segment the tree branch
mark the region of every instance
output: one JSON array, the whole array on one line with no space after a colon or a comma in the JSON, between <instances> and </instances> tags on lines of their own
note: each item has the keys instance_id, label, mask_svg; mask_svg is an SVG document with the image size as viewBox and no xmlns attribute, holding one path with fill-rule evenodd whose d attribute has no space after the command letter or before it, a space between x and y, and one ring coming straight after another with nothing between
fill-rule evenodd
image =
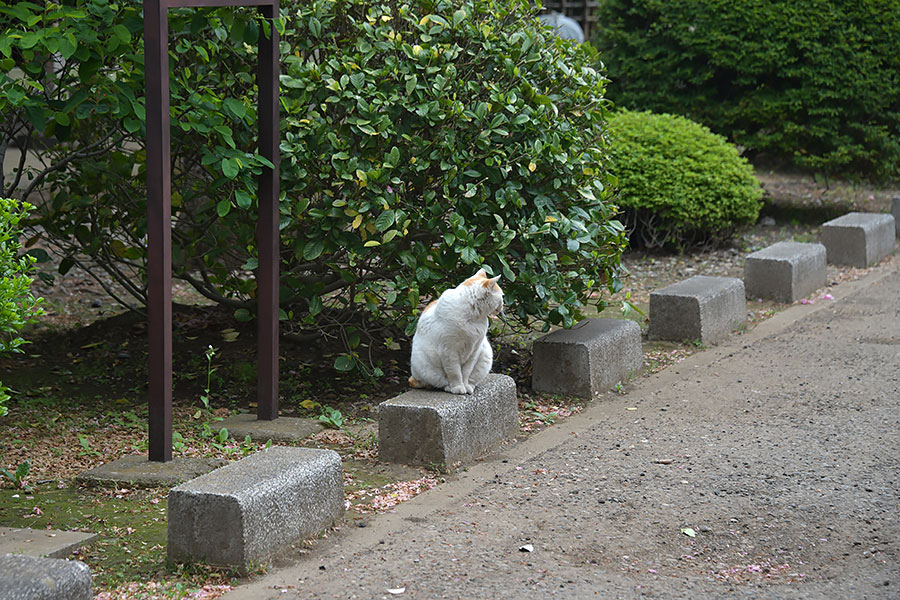
<instances>
[{"instance_id":1,"label":"tree branch","mask_svg":"<svg viewBox=\"0 0 900 600\"><path fill-rule=\"evenodd\" d=\"M106 142L117 132L114 128L105 136L101 139L85 147L70 154L63 159L52 165L46 168L40 173L36 177L28 186L22 196L23 199L28 197L34 190L50 173L63 169L71 162L77 159L88 158L100 155L108 151L107 147L99 147ZM122 135L111 145L115 145L123 141L126 136Z\"/></svg>"},{"instance_id":2,"label":"tree branch","mask_svg":"<svg viewBox=\"0 0 900 600\"><path fill-rule=\"evenodd\" d=\"M251 304L248 302L236 300L232 298L228 298L218 293L209 281L205 274L202 274L203 282L193 277L185 271L176 275L180 278L188 282L195 290L208 299L219 304L234 308L250 308Z\"/></svg>"}]
</instances>

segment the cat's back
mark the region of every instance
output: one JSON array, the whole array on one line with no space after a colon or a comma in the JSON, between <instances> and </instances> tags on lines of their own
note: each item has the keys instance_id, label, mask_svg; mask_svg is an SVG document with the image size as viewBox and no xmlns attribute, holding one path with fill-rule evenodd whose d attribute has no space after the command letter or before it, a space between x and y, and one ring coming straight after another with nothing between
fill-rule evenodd
<instances>
[{"instance_id":1,"label":"cat's back","mask_svg":"<svg viewBox=\"0 0 900 600\"><path fill-rule=\"evenodd\" d=\"M443 337L451 334L460 327L458 316L458 292L454 289L448 289L442 293L438 299L431 302L424 308L419 318L415 336L436 337Z\"/></svg>"},{"instance_id":2,"label":"cat's back","mask_svg":"<svg viewBox=\"0 0 900 600\"><path fill-rule=\"evenodd\" d=\"M437 307L439 300L432 300L423 310L419 317L416 330L414 337L418 337L427 336L434 328L438 320L437 313Z\"/></svg>"}]
</instances>

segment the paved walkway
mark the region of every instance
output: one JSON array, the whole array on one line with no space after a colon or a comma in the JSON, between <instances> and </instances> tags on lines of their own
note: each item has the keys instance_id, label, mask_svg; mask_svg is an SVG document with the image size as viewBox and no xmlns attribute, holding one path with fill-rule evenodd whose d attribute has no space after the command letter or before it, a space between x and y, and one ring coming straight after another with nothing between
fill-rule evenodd
<instances>
[{"instance_id":1,"label":"paved walkway","mask_svg":"<svg viewBox=\"0 0 900 600\"><path fill-rule=\"evenodd\" d=\"M349 522L335 535L317 542L315 548L224 596L228 599L363 598L639 598L900 598L900 278L900 258L895 257L862 279L835 287L835 299L791 307L750 331L654 375L640 378L625 396L610 395L576 416L450 478L449 482L398 507L396 512Z\"/></svg>"}]
</instances>

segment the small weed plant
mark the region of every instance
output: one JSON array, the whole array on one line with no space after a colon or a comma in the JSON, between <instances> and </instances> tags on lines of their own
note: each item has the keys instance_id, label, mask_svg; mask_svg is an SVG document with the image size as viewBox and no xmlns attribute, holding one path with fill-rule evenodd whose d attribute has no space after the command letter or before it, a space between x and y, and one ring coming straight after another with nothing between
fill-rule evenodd
<instances>
[{"instance_id":1,"label":"small weed plant","mask_svg":"<svg viewBox=\"0 0 900 600\"><path fill-rule=\"evenodd\" d=\"M221 449L228 439L228 434L227 429L223 427L217 432L211 427L211 423L217 421L221 421L222 417L213 417L211 411L210 405L211 393L211 379L217 368L213 366L213 359L216 355L217 349L210 344L204 353L206 360L206 385L200 399L203 406L203 414L199 408L193 415L195 419L199 419L205 415L205 418L201 424L201 436L205 439L213 438L214 442L213 445Z\"/></svg>"},{"instance_id":2,"label":"small weed plant","mask_svg":"<svg viewBox=\"0 0 900 600\"><path fill-rule=\"evenodd\" d=\"M329 406L324 406L322 414L319 416L318 420L323 423L326 427L341 430L344 425L344 417L340 411Z\"/></svg>"},{"instance_id":3,"label":"small weed plant","mask_svg":"<svg viewBox=\"0 0 900 600\"><path fill-rule=\"evenodd\" d=\"M26 479L30 471L30 463L26 460L18 465L14 473L4 468L0 468L0 473L12 483L14 487L24 489L29 489L26 483Z\"/></svg>"}]
</instances>

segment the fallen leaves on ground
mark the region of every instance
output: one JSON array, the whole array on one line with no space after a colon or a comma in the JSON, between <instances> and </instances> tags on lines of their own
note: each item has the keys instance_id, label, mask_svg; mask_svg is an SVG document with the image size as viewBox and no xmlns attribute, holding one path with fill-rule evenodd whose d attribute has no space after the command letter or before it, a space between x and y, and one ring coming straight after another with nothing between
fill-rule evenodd
<instances>
[{"instance_id":1,"label":"fallen leaves on ground","mask_svg":"<svg viewBox=\"0 0 900 600\"><path fill-rule=\"evenodd\" d=\"M101 592L94 596L94 600L161 600L176 597L186 600L213 600L235 588L230 585L205 585L192 592L187 592L181 595L182 591L174 585L162 584L155 582L133 582L119 586L116 590Z\"/></svg>"},{"instance_id":2,"label":"fallen leaves on ground","mask_svg":"<svg viewBox=\"0 0 900 600\"><path fill-rule=\"evenodd\" d=\"M345 509L354 510L361 513L379 513L389 510L398 504L406 501L438 485L440 479L430 476L426 476L416 480L390 483L383 486L352 491L345 494ZM353 479L345 473L345 483L352 485Z\"/></svg>"}]
</instances>

